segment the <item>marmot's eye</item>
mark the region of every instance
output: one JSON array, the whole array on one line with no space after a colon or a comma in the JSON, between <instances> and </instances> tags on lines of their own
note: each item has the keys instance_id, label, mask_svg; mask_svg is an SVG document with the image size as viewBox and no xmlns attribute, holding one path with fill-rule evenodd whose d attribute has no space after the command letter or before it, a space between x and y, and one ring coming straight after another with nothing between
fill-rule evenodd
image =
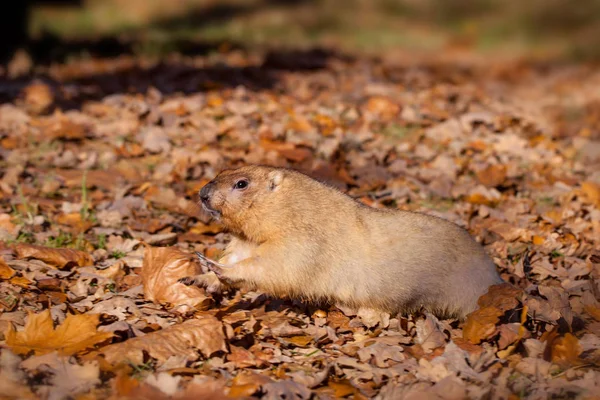
<instances>
[{"instance_id":1,"label":"marmot's eye","mask_svg":"<svg viewBox=\"0 0 600 400\"><path fill-rule=\"evenodd\" d=\"M242 190L246 188L247 188L248 184L249 184L248 180L244 179L241 179L234 184L234 189Z\"/></svg>"}]
</instances>

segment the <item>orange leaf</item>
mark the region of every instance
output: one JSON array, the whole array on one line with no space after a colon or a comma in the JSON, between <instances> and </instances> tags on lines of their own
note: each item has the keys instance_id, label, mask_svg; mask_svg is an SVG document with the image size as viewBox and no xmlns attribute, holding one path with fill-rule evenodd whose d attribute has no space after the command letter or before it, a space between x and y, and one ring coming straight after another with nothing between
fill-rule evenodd
<instances>
[{"instance_id":1,"label":"orange leaf","mask_svg":"<svg viewBox=\"0 0 600 400\"><path fill-rule=\"evenodd\" d=\"M502 311L494 307L487 307L476 310L468 315L463 328L463 338L464 338L474 344L478 344L482 341L494 335L496 331L496 324L499 320L499 317L504 314Z\"/></svg>"},{"instance_id":2,"label":"orange leaf","mask_svg":"<svg viewBox=\"0 0 600 400\"><path fill-rule=\"evenodd\" d=\"M593 182L588 181L581 184L581 189L582 191L591 203L600 206L600 185Z\"/></svg>"},{"instance_id":3,"label":"orange leaf","mask_svg":"<svg viewBox=\"0 0 600 400\"><path fill-rule=\"evenodd\" d=\"M75 228L79 232L85 232L95 224L88 220L83 220L80 213L76 213L62 214L57 217L56 220L59 224L66 225Z\"/></svg>"},{"instance_id":4,"label":"orange leaf","mask_svg":"<svg viewBox=\"0 0 600 400\"><path fill-rule=\"evenodd\" d=\"M231 388L228 395L233 398L243 397L247 397L251 396L259 390L261 386L262 386L273 381L267 376L251 372L242 371L233 379Z\"/></svg>"},{"instance_id":5,"label":"orange leaf","mask_svg":"<svg viewBox=\"0 0 600 400\"><path fill-rule=\"evenodd\" d=\"M0 279L6 279L6 280L11 278L15 275L15 271L9 266L6 263L2 257L0 257Z\"/></svg>"},{"instance_id":6,"label":"orange leaf","mask_svg":"<svg viewBox=\"0 0 600 400\"><path fill-rule=\"evenodd\" d=\"M534 235L532 238L532 243L535 245L542 245L545 241L545 239L544 238L540 236Z\"/></svg>"},{"instance_id":7,"label":"orange leaf","mask_svg":"<svg viewBox=\"0 0 600 400\"><path fill-rule=\"evenodd\" d=\"M54 351L58 351L66 355L71 355L92 347L111 338L113 334L109 332L98 332L96 328L99 322L99 314L92 314L68 315L62 324L54 328L52 319L49 309L37 314L30 313L27 322L23 331L17 333L11 324L6 334L6 345L18 354L26 354L33 350L36 355L45 354Z\"/></svg>"},{"instance_id":8,"label":"orange leaf","mask_svg":"<svg viewBox=\"0 0 600 400\"><path fill-rule=\"evenodd\" d=\"M334 390L334 398L342 398L354 393L358 390L352 386L347 379L343 381L337 382L329 381L328 384L329 387Z\"/></svg>"},{"instance_id":9,"label":"orange leaf","mask_svg":"<svg viewBox=\"0 0 600 400\"><path fill-rule=\"evenodd\" d=\"M14 248L18 259L27 258L31 258L40 260L50 265L61 269L73 265L77 265L81 267L86 266L93 265L93 259L89 254L82 251L71 249L62 248L58 249L36 245L24 244L19 244Z\"/></svg>"},{"instance_id":10,"label":"orange leaf","mask_svg":"<svg viewBox=\"0 0 600 400\"><path fill-rule=\"evenodd\" d=\"M24 277L18 276L17 276L10 279L10 283L17 286L24 288L28 288L32 281Z\"/></svg>"},{"instance_id":11,"label":"orange leaf","mask_svg":"<svg viewBox=\"0 0 600 400\"><path fill-rule=\"evenodd\" d=\"M574 335L567 333L564 337L558 338L552 342L551 353L551 361L564 367L568 367L573 365L577 365L581 363L579 356L582 351L582 349L578 339Z\"/></svg>"},{"instance_id":12,"label":"orange leaf","mask_svg":"<svg viewBox=\"0 0 600 400\"><path fill-rule=\"evenodd\" d=\"M600 321L600 308L590 305L586 305L588 306L584 306L584 310L595 319L598 321Z\"/></svg>"}]
</instances>

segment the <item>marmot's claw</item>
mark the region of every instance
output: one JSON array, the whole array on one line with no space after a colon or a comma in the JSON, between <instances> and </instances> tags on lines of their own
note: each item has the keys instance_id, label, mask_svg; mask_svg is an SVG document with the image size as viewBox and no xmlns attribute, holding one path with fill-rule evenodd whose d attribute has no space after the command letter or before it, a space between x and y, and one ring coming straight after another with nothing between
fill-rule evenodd
<instances>
[{"instance_id":1,"label":"marmot's claw","mask_svg":"<svg viewBox=\"0 0 600 400\"><path fill-rule=\"evenodd\" d=\"M192 276L188 276L186 277L185 277L178 279L178 282L183 284L187 286L191 286L196 284L196 281L194 277Z\"/></svg>"},{"instance_id":2,"label":"marmot's claw","mask_svg":"<svg viewBox=\"0 0 600 400\"><path fill-rule=\"evenodd\" d=\"M223 272L223 270L219 267L213 264L209 263L208 265L207 263L207 269L212 272L220 279L224 279Z\"/></svg>"}]
</instances>

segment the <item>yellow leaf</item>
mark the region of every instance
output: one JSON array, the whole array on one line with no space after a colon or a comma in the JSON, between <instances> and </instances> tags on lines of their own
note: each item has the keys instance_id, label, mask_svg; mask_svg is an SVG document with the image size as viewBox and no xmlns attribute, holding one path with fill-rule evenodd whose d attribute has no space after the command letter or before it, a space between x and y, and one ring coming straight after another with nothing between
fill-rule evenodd
<instances>
[{"instance_id":1,"label":"yellow leaf","mask_svg":"<svg viewBox=\"0 0 600 400\"><path fill-rule=\"evenodd\" d=\"M9 266L6 263L2 257L0 257L0 279L8 279L12 278L15 274L15 271Z\"/></svg>"},{"instance_id":2,"label":"yellow leaf","mask_svg":"<svg viewBox=\"0 0 600 400\"><path fill-rule=\"evenodd\" d=\"M45 354L54 351L67 355L71 355L87 349L112 337L112 332L98 332L96 328L99 322L99 314L68 315L63 323L54 329L52 318L49 309L37 314L30 313L27 322L23 331L17 332L11 324L6 334L6 345L18 354L26 354L33 350L36 355Z\"/></svg>"},{"instance_id":3,"label":"yellow leaf","mask_svg":"<svg viewBox=\"0 0 600 400\"><path fill-rule=\"evenodd\" d=\"M10 281L11 284L24 288L28 288L29 286L32 282L28 279L24 277L22 277L16 276L18 277L13 277Z\"/></svg>"}]
</instances>

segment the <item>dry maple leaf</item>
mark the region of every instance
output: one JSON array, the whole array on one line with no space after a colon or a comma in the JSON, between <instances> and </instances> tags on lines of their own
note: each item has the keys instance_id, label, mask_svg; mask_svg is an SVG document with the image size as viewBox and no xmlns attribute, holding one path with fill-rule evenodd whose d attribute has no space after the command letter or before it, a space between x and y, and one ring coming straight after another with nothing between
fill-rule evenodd
<instances>
[{"instance_id":1,"label":"dry maple leaf","mask_svg":"<svg viewBox=\"0 0 600 400\"><path fill-rule=\"evenodd\" d=\"M48 353L56 350L65 355L71 355L92 347L113 337L113 333L105 332L99 332L96 328L99 322L99 315L84 314L76 315L69 314L61 325L55 329L49 309L37 314L30 313L23 331L17 332L11 324L6 334L6 345L18 354L26 354L33 350L36 355Z\"/></svg>"},{"instance_id":2,"label":"dry maple leaf","mask_svg":"<svg viewBox=\"0 0 600 400\"><path fill-rule=\"evenodd\" d=\"M121 343L109 345L99 350L110 364L117 364L123 362L130 362L137 365L144 363L144 352L162 363L172 356L185 356L191 359L197 359L197 349L207 358L219 351L227 352L222 325L215 317L208 316L197 319L192 319L140 337L133 338Z\"/></svg>"},{"instance_id":3,"label":"dry maple leaf","mask_svg":"<svg viewBox=\"0 0 600 400\"><path fill-rule=\"evenodd\" d=\"M179 312L186 312L192 309L207 309L212 300L205 295L204 290L193 286L187 286L177 281L181 278L199 274L199 267L192 255L170 247L149 247L145 249L141 275L143 282L145 298L160 303L168 303L176 307Z\"/></svg>"},{"instance_id":4,"label":"dry maple leaf","mask_svg":"<svg viewBox=\"0 0 600 400\"><path fill-rule=\"evenodd\" d=\"M18 259L26 258L29 259L31 258L40 260L51 266L61 269L76 265L81 267L93 265L93 259L89 254L78 250L63 248L56 249L37 245L25 244L19 244L14 247Z\"/></svg>"}]
</instances>

